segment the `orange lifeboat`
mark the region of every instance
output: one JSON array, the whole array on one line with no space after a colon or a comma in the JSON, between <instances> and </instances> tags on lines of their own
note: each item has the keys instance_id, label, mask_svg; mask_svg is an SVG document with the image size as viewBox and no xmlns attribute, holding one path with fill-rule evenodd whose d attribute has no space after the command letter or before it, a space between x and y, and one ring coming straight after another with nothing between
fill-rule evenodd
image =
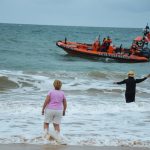
<instances>
[{"instance_id":1,"label":"orange lifeboat","mask_svg":"<svg viewBox=\"0 0 150 150\"><path fill-rule=\"evenodd\" d=\"M79 56L91 58L111 58L117 61L122 62L148 62L149 60L149 58L141 55L136 55L132 53L131 54L129 53L130 49L128 49L118 48L111 44L107 47L107 50L102 50L102 45L95 43L91 44L81 43L68 41L64 40L66 41L58 41L57 40L56 45L61 48L69 54L75 56Z\"/></svg>"}]
</instances>

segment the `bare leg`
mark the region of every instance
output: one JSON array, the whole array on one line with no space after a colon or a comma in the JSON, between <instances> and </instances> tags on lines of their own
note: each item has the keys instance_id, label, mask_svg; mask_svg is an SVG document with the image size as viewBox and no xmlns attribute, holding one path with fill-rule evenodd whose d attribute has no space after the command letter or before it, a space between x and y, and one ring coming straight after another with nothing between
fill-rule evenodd
<instances>
[{"instance_id":1,"label":"bare leg","mask_svg":"<svg viewBox=\"0 0 150 150\"><path fill-rule=\"evenodd\" d=\"M67 144L63 138L61 137L60 132L60 125L58 124L53 123L54 128L56 132L56 138L57 142L58 142L65 145Z\"/></svg>"},{"instance_id":2,"label":"bare leg","mask_svg":"<svg viewBox=\"0 0 150 150\"><path fill-rule=\"evenodd\" d=\"M60 125L58 124L53 123L53 124L55 131L58 131L56 132L60 133Z\"/></svg>"},{"instance_id":3,"label":"bare leg","mask_svg":"<svg viewBox=\"0 0 150 150\"><path fill-rule=\"evenodd\" d=\"M49 123L45 123L44 121L44 130L45 134L48 134L49 128Z\"/></svg>"}]
</instances>

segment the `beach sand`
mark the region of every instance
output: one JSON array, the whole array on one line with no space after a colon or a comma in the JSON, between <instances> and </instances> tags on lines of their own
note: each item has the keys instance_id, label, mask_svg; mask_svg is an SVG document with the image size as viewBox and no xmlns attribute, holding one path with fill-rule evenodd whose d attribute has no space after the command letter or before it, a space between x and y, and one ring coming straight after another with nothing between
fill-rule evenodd
<instances>
[{"instance_id":1,"label":"beach sand","mask_svg":"<svg viewBox=\"0 0 150 150\"><path fill-rule=\"evenodd\" d=\"M71 146L55 145L51 145L47 144L45 145L41 145L25 144L0 144L0 150L150 150L150 148L140 147L128 147L124 146L120 147L110 146L106 147L108 146L100 147L102 146Z\"/></svg>"}]
</instances>

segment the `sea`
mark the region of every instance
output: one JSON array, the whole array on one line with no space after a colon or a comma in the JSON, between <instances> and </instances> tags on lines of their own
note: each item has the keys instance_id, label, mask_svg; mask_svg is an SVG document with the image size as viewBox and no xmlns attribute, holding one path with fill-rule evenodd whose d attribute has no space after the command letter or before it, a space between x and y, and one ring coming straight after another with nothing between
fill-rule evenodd
<instances>
[{"instance_id":1,"label":"sea","mask_svg":"<svg viewBox=\"0 0 150 150\"><path fill-rule=\"evenodd\" d=\"M67 141L68 145L82 145L105 146L139 146L150 147L150 78L141 83L137 84L136 93L136 99L135 103L125 103L124 92L125 94L125 85L116 85L112 83L127 78L127 72L131 70L135 71L137 78L141 78L150 73L150 62L140 63L119 63L110 59L96 60L88 58L82 58L68 55L64 50L56 46L57 41L66 39L72 41L86 43L92 43L99 34L101 40L109 35L112 40L114 45L118 46L123 45L123 47L130 47L134 38L139 35L143 35L143 28L122 28L100 27L61 26L16 24L7 24L1 23L0 26L0 144L19 143L42 144L49 143L55 144L55 141L47 141L42 138L43 132L43 126L44 116L41 115L42 106L49 90L53 89L53 82L56 78L63 82L62 89L65 93L68 105L66 116L62 117L61 130L61 134ZM54 127L50 124L51 129Z\"/></svg>"}]
</instances>

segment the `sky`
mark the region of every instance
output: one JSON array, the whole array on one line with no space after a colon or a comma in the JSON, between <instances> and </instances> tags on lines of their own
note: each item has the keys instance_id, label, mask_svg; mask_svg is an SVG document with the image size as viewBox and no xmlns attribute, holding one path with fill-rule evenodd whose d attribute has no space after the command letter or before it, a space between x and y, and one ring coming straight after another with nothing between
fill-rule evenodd
<instances>
[{"instance_id":1,"label":"sky","mask_svg":"<svg viewBox=\"0 0 150 150\"><path fill-rule=\"evenodd\" d=\"M124 27L143 28L148 22L150 26L150 0L0 0L0 23L8 23L29 24L52 25L78 26L102 27Z\"/></svg>"}]
</instances>

